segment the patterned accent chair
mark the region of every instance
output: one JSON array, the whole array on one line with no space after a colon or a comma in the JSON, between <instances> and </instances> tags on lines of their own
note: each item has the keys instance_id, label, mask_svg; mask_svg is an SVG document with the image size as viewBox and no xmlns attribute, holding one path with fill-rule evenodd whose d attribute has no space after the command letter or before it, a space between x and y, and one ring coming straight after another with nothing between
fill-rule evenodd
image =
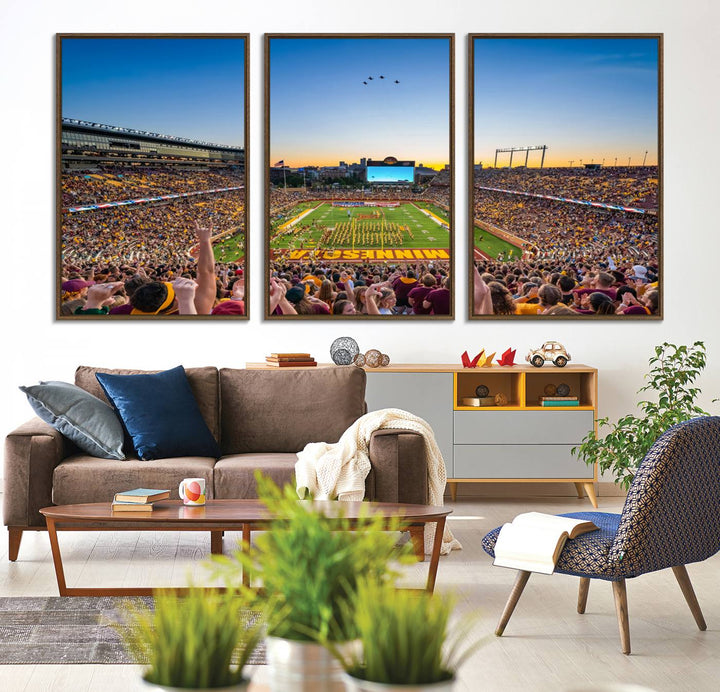
<instances>
[{"instance_id":1,"label":"patterned accent chair","mask_svg":"<svg viewBox=\"0 0 720 692\"><path fill-rule=\"evenodd\" d=\"M556 572L580 577L577 611L581 614L585 612L590 579L603 579L612 583L623 654L630 654L629 623L625 580L645 573L668 568L672 569L699 629L705 631L706 625L685 566L709 558L720 550L720 417L701 417L676 425L659 438L644 458L631 485L621 514L594 512L569 513L561 516L592 520L601 530L584 534L565 544L556 566ZM495 632L498 637L502 635L530 575L529 571L520 571ZM502 526L485 535L482 543L484 550L493 557L496 540Z\"/></svg>"}]
</instances>

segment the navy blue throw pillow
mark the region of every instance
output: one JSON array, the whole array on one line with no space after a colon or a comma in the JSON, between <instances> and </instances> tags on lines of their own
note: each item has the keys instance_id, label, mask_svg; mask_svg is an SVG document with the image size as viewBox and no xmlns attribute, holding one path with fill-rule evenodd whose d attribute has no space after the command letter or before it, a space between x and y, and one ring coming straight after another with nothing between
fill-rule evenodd
<instances>
[{"instance_id":1,"label":"navy blue throw pillow","mask_svg":"<svg viewBox=\"0 0 720 692\"><path fill-rule=\"evenodd\" d=\"M186 456L219 457L221 453L218 445L201 414L183 367L179 366L170 370L152 374L120 375L96 373L96 378L115 408L141 460Z\"/></svg>"}]
</instances>

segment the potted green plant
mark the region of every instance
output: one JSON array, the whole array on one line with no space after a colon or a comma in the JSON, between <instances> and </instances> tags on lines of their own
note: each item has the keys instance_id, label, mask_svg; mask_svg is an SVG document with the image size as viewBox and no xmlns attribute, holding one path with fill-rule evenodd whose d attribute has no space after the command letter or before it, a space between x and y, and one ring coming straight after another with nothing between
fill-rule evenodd
<instances>
[{"instance_id":1,"label":"potted green plant","mask_svg":"<svg viewBox=\"0 0 720 692\"><path fill-rule=\"evenodd\" d=\"M267 623L267 660L272 692L328 692L342 689L340 665L321 643L327 641L340 645L355 638L355 625L349 605L354 602L359 581L363 576L382 582L396 575L389 567L392 560L412 560L408 546L397 549L397 531L401 530L401 521L369 516L353 525L343 515L341 502L335 503L332 516L327 516L310 501L300 501L294 488L289 485L281 490L270 480L257 474L259 496L272 512L274 519L268 531L256 533L255 546L246 551L236 551L233 556L213 556L214 573L232 583L238 583L243 570L247 570L253 583L262 582L261 602Z\"/></svg>"},{"instance_id":2,"label":"potted green plant","mask_svg":"<svg viewBox=\"0 0 720 692\"><path fill-rule=\"evenodd\" d=\"M179 596L171 590L155 592L154 610L143 606L129 606L125 620L118 628L126 646L136 662L147 665L143 680L147 687L168 690L245 690L250 682L243 677L243 669L259 640L262 626L259 620L247 627L248 600L231 588L224 591L190 587L186 595Z\"/></svg>"},{"instance_id":3,"label":"potted green plant","mask_svg":"<svg viewBox=\"0 0 720 692\"><path fill-rule=\"evenodd\" d=\"M455 625L450 633L449 622L454 606L453 597L406 590L397 590L389 583L364 580L359 588L353 609L355 624L360 645L348 652L337 651L329 645L345 670L344 680L347 692L450 692L453 688L458 668L483 642L473 638L474 619L465 619Z\"/></svg>"},{"instance_id":4,"label":"potted green plant","mask_svg":"<svg viewBox=\"0 0 720 692\"><path fill-rule=\"evenodd\" d=\"M637 393L651 392L655 395L652 400L643 400L637 403L642 415L628 414L611 425L607 417L596 420L599 428L611 428L604 436L598 436L593 430L586 436L580 445L572 450L577 457L590 465L597 463L601 472L610 471L616 482L627 490L641 461L657 439L668 429L674 425L697 416L711 415L695 403L702 390L694 385L706 364L706 352L704 343L697 341L692 346L664 343L655 347L654 355L649 359L650 371L644 378L649 381Z\"/></svg>"}]
</instances>

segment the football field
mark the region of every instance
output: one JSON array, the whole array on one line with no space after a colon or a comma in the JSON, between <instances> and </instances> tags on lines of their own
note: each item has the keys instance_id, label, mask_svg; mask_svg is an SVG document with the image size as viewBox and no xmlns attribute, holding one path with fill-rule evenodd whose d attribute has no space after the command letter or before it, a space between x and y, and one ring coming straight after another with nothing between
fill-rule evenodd
<instances>
[{"instance_id":1,"label":"football field","mask_svg":"<svg viewBox=\"0 0 720 692\"><path fill-rule=\"evenodd\" d=\"M450 232L447 212L433 204L404 202L395 207L375 206L350 207L336 206L326 202L305 202L295 207L272 224L270 245L272 250L299 249L312 250L384 248L409 249L448 249L450 245Z\"/></svg>"},{"instance_id":2,"label":"football field","mask_svg":"<svg viewBox=\"0 0 720 692\"><path fill-rule=\"evenodd\" d=\"M484 255L488 256L493 259L500 257L506 261L513 259L519 259L522 255L522 249L503 239L497 236L489 230L474 226L474 247ZM479 260L479 257L474 258Z\"/></svg>"}]
</instances>

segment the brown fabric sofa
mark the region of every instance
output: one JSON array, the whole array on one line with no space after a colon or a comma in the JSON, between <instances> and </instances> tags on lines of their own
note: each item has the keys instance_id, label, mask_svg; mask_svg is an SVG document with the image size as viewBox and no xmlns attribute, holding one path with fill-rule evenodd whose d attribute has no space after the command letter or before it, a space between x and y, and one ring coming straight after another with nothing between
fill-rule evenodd
<instances>
[{"instance_id":1,"label":"brown fabric sofa","mask_svg":"<svg viewBox=\"0 0 720 692\"><path fill-rule=\"evenodd\" d=\"M221 458L186 457L147 461L131 458L122 461L101 459L80 452L74 444L37 417L10 433L5 440L4 523L8 526L10 542L9 560L16 560L23 531L45 529L44 519L38 509L53 505L111 501L115 492L136 487L171 488L171 497L176 498L178 485L186 477L205 477L207 498L257 498L254 474L258 468L282 485L292 480L297 453L309 442L336 442L347 428L366 411L364 399L366 378L364 370L352 367L275 371L200 367L185 370L204 419L221 446ZM375 501L421 503L427 502L427 475L422 437L410 431L376 430L370 442L371 471L366 482L366 498ZM135 374L148 371L108 369L82 366L76 370L75 384L107 402L94 373Z\"/></svg>"}]
</instances>

